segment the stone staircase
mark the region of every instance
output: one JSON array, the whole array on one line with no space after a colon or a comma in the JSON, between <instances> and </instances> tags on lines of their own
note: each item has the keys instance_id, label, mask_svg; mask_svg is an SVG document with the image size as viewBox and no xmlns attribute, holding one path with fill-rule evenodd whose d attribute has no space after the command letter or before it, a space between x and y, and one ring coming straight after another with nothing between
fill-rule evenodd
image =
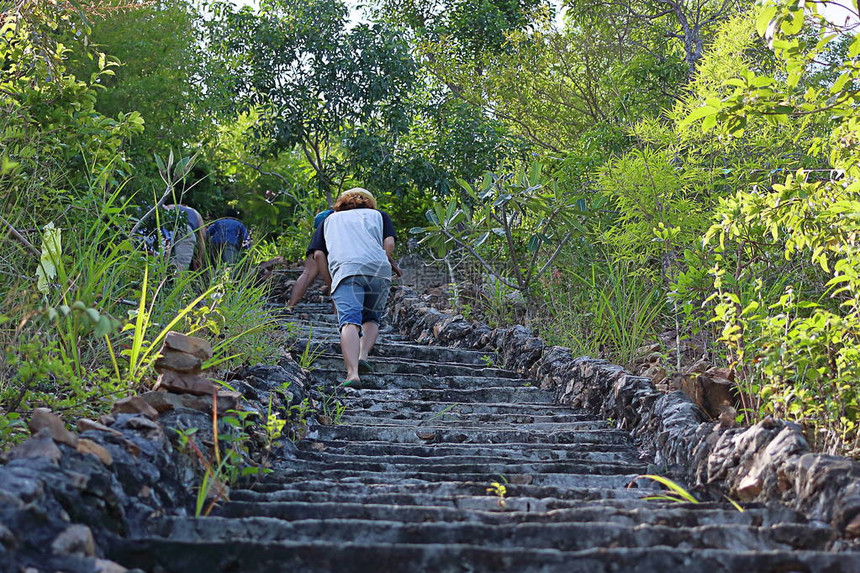
<instances>
[{"instance_id":1,"label":"stone staircase","mask_svg":"<svg viewBox=\"0 0 860 573\"><path fill-rule=\"evenodd\" d=\"M649 473L647 460L641 459L628 434L592 417L556 404L553 394L516 373L494 366L494 357L478 351L417 345L384 328L373 361L376 374L364 376L360 385L339 387L343 371L330 304L305 304L292 314L292 333L299 341L310 334L309 350L318 352L312 375L321 389L340 400L346 410L328 425L314 424L292 458L277 461L275 471L245 489L233 490L230 500L206 518L164 517L152 523L147 534L114 546L111 557L122 564L152 572L186 573L303 571L312 572L579 572L626 571L649 572L860 572L860 553L835 551L841 546L830 526L812 522L780 505L748 505L742 513L727 503L682 504L641 499L657 487L637 474ZM505 495L493 491L492 481L506 486Z\"/></svg>"}]
</instances>

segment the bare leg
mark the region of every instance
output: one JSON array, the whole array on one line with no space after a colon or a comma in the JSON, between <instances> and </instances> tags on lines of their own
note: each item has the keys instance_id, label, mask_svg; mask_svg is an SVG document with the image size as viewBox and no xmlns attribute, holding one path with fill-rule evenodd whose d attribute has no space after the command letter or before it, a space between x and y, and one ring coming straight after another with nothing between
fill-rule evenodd
<instances>
[{"instance_id":1,"label":"bare leg","mask_svg":"<svg viewBox=\"0 0 860 573\"><path fill-rule=\"evenodd\" d=\"M300 302L307 290L318 274L318 266L312 254L304 259L303 266L303 272L296 281L293 287L288 305L290 307L294 307Z\"/></svg>"},{"instance_id":2,"label":"bare leg","mask_svg":"<svg viewBox=\"0 0 860 573\"><path fill-rule=\"evenodd\" d=\"M341 330L340 339L341 337L341 347L347 371L346 379L349 381L359 381L358 365L359 355L362 343L359 336L360 330L359 325L349 324L345 324Z\"/></svg>"},{"instance_id":3,"label":"bare leg","mask_svg":"<svg viewBox=\"0 0 860 573\"><path fill-rule=\"evenodd\" d=\"M360 340L360 347L359 360L367 360L369 354L377 340L379 332L379 325L375 322L365 322L362 327L363 329L363 335Z\"/></svg>"}]
</instances>

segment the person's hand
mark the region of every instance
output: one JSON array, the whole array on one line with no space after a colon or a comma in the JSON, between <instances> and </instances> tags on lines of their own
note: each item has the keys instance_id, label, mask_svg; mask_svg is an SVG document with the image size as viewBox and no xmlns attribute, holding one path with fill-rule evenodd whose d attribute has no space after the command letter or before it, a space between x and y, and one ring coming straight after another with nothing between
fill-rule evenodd
<instances>
[{"instance_id":1,"label":"person's hand","mask_svg":"<svg viewBox=\"0 0 860 573\"><path fill-rule=\"evenodd\" d=\"M402 277L403 273L396 261L389 254L388 258L392 271L398 278Z\"/></svg>"}]
</instances>

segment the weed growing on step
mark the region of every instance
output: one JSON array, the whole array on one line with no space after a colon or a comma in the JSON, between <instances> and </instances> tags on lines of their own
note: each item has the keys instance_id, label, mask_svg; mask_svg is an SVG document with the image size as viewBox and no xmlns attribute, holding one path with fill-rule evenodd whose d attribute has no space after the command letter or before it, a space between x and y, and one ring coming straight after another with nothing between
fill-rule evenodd
<instances>
[{"instance_id":1,"label":"weed growing on step","mask_svg":"<svg viewBox=\"0 0 860 573\"><path fill-rule=\"evenodd\" d=\"M419 426L433 421L437 419L445 416L452 412L455 407L462 405L458 403L454 403L447 406L441 410L435 413L427 419L420 422Z\"/></svg>"},{"instance_id":2,"label":"weed growing on step","mask_svg":"<svg viewBox=\"0 0 860 573\"><path fill-rule=\"evenodd\" d=\"M271 452L274 445L282 436L283 429L287 422L287 420L280 418L277 414L272 411L273 396L270 395L265 426L265 448L267 453Z\"/></svg>"},{"instance_id":3,"label":"weed growing on step","mask_svg":"<svg viewBox=\"0 0 860 573\"><path fill-rule=\"evenodd\" d=\"M320 404L320 414L319 419L321 423L329 425L338 425L342 423L342 417L346 411L346 407L341 401L336 392L330 394L322 391L322 389L318 388L322 397Z\"/></svg>"},{"instance_id":4,"label":"weed growing on step","mask_svg":"<svg viewBox=\"0 0 860 573\"><path fill-rule=\"evenodd\" d=\"M658 495L648 496L642 499L649 500L669 501L677 503L689 503L698 504L699 502L692 494L680 485L673 481L665 477L651 474L645 474L636 476L633 481L640 478L650 479L666 487L669 490Z\"/></svg>"},{"instance_id":5,"label":"weed growing on step","mask_svg":"<svg viewBox=\"0 0 860 573\"><path fill-rule=\"evenodd\" d=\"M646 478L658 482L669 490L658 495L643 497L644 500L670 501L676 503L688 503L699 504L700 502L688 491L680 485L669 479L661 476L649 474L636 476L633 481L640 478ZM740 504L727 496L723 496L737 511L742 513L745 511Z\"/></svg>"},{"instance_id":6,"label":"weed growing on step","mask_svg":"<svg viewBox=\"0 0 860 573\"><path fill-rule=\"evenodd\" d=\"M312 343L313 329L309 327L307 338L303 351L297 358L297 362L301 368L309 372L310 372L314 369L313 365L316 361L324 352L324 348L313 348Z\"/></svg>"},{"instance_id":7,"label":"weed growing on step","mask_svg":"<svg viewBox=\"0 0 860 573\"><path fill-rule=\"evenodd\" d=\"M490 487L486 488L486 492L497 496L498 505L501 509L505 509L506 503L507 487L502 483L496 481L490 482Z\"/></svg>"},{"instance_id":8,"label":"weed growing on step","mask_svg":"<svg viewBox=\"0 0 860 573\"><path fill-rule=\"evenodd\" d=\"M308 414L311 410L310 399L305 397L300 404L290 406L288 413L288 420L290 421L289 430L289 439L296 442L304 438L307 432L307 418Z\"/></svg>"}]
</instances>

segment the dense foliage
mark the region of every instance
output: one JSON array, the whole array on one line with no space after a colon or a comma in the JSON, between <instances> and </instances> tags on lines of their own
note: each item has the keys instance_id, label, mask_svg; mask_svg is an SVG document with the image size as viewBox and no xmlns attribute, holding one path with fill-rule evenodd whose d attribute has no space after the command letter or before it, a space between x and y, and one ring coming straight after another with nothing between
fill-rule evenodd
<instances>
[{"instance_id":1,"label":"dense foliage","mask_svg":"<svg viewBox=\"0 0 860 573\"><path fill-rule=\"evenodd\" d=\"M6 349L0 374L0 440L17 435L19 417L40 404L73 413L97 413L109 400L150 382L150 361L165 326L219 336L221 357L248 361L275 351L262 313L265 290L219 270L175 274L159 250L147 255L136 236L137 218L159 199L195 206L210 221L235 206L255 232L252 258L302 258L313 215L348 186L365 185L394 217L402 240L413 237L452 275L451 304L464 314L497 323L523 320L552 342L633 365L642 347L658 342L666 377L674 380L700 359L725 368L735 387L739 422L773 415L801 422L821 450L856 454L860 446L858 237L860 43L850 25L860 22L855 1L846 24L827 7L793 0L723 1L374 0L360 10L341 0L267 0L243 7L233 2L112 0L0 0L0 196L4 247L0 263L0 341Z\"/></svg>"}]
</instances>

